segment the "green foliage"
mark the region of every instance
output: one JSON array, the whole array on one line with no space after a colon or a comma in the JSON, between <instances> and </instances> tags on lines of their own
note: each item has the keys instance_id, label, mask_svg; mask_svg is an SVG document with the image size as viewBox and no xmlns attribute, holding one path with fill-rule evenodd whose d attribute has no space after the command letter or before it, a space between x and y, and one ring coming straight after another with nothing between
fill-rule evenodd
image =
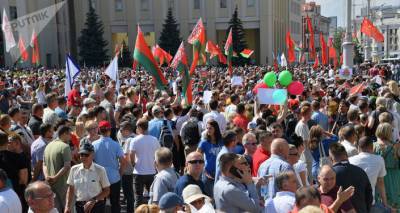
<instances>
[{"instance_id":1,"label":"green foliage","mask_svg":"<svg viewBox=\"0 0 400 213\"><path fill-rule=\"evenodd\" d=\"M103 24L99 17L96 13L94 9L91 5L91 0L88 0L89 6L89 10L87 14L86 13L86 18L85 27L82 29L81 34L78 40L79 52L80 59L79 61L81 65L84 64L89 67L94 67L103 65L103 62L108 61L108 57L106 47L108 43L103 37L104 31Z\"/></svg>"},{"instance_id":2,"label":"green foliage","mask_svg":"<svg viewBox=\"0 0 400 213\"><path fill-rule=\"evenodd\" d=\"M226 33L226 37L228 37L230 29L232 28L232 36L233 50L237 55L239 57L233 57L233 61L232 59L233 64L237 66L241 66L249 63L249 59L243 58L240 54L246 47L247 49L247 44L245 40L245 34L242 23L239 17L238 16L238 10L237 5L236 7L231 19L230 18L229 26Z\"/></svg>"},{"instance_id":3,"label":"green foliage","mask_svg":"<svg viewBox=\"0 0 400 213\"><path fill-rule=\"evenodd\" d=\"M358 43L354 43L354 54L353 63L356 64L361 64L363 62L363 58L361 54L361 45L357 42Z\"/></svg>"},{"instance_id":4,"label":"green foliage","mask_svg":"<svg viewBox=\"0 0 400 213\"><path fill-rule=\"evenodd\" d=\"M333 45L337 52L337 54L339 54L340 55L342 51L342 45L345 31L344 29L339 27L338 29L337 27L337 30L334 35L333 41Z\"/></svg>"},{"instance_id":5,"label":"green foliage","mask_svg":"<svg viewBox=\"0 0 400 213\"><path fill-rule=\"evenodd\" d=\"M170 9L169 7L167 16L163 25L163 29L160 36L159 41L159 46L167 52L174 56L177 51L182 40L180 37L180 33L178 25L173 15L171 7Z\"/></svg>"}]
</instances>

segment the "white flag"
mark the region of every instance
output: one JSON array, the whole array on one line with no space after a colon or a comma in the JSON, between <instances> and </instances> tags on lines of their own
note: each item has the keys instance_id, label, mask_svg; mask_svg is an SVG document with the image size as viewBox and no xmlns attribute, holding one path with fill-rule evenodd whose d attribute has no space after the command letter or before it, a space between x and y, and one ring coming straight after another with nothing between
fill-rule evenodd
<instances>
[{"instance_id":1,"label":"white flag","mask_svg":"<svg viewBox=\"0 0 400 213\"><path fill-rule=\"evenodd\" d=\"M281 65L282 67L286 67L287 65L287 61L285 56L284 53L282 53L281 58Z\"/></svg>"},{"instance_id":2,"label":"white flag","mask_svg":"<svg viewBox=\"0 0 400 213\"><path fill-rule=\"evenodd\" d=\"M17 45L16 44L10 25L5 9L3 9L2 26L2 30L4 34L4 36L6 43L6 52L9 52L11 48L12 48Z\"/></svg>"},{"instance_id":3,"label":"white flag","mask_svg":"<svg viewBox=\"0 0 400 213\"><path fill-rule=\"evenodd\" d=\"M66 59L65 78L65 84L64 88L65 92L65 96L68 96L68 94L72 89L74 81L75 78L79 75L80 71L79 67L78 67L69 54L68 54Z\"/></svg>"},{"instance_id":4,"label":"white flag","mask_svg":"<svg viewBox=\"0 0 400 213\"><path fill-rule=\"evenodd\" d=\"M116 81L116 88L118 92L120 86L118 70L118 56L115 56L114 58L106 69L105 74L109 76L111 79Z\"/></svg>"}]
</instances>

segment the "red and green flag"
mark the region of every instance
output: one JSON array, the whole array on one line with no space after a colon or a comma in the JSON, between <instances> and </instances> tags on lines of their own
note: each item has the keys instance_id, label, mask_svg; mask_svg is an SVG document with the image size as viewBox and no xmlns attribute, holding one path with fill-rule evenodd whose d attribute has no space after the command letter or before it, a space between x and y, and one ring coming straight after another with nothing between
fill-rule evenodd
<instances>
[{"instance_id":1,"label":"red and green flag","mask_svg":"<svg viewBox=\"0 0 400 213\"><path fill-rule=\"evenodd\" d=\"M152 49L153 56L160 66L166 63L167 63L169 66L172 59L172 56L158 45L157 43Z\"/></svg>"},{"instance_id":2,"label":"red and green flag","mask_svg":"<svg viewBox=\"0 0 400 213\"><path fill-rule=\"evenodd\" d=\"M293 40L291 38L289 30L286 34L286 46L288 50L288 62L291 63L295 62L295 60L296 60L294 47L295 47Z\"/></svg>"},{"instance_id":3,"label":"red and green flag","mask_svg":"<svg viewBox=\"0 0 400 213\"><path fill-rule=\"evenodd\" d=\"M27 61L29 59L29 55L27 51L23 40L21 36L20 36L18 44L18 46L20 53L21 56L19 57L23 60L21 61Z\"/></svg>"},{"instance_id":4,"label":"red and green flag","mask_svg":"<svg viewBox=\"0 0 400 213\"><path fill-rule=\"evenodd\" d=\"M211 41L207 41L206 47L205 51L210 54L210 59L215 58L213 57L218 57L219 62L225 64L226 64L226 57L223 55L221 50L218 45L215 44Z\"/></svg>"},{"instance_id":5,"label":"red and green flag","mask_svg":"<svg viewBox=\"0 0 400 213\"><path fill-rule=\"evenodd\" d=\"M39 47L37 35L35 31L36 30L33 30L32 35L30 46L32 47L32 64L39 65L40 63L40 58Z\"/></svg>"},{"instance_id":6,"label":"red and green flag","mask_svg":"<svg viewBox=\"0 0 400 213\"><path fill-rule=\"evenodd\" d=\"M177 52L174 57L171 63L171 67L175 70L178 70L182 79L182 92L185 98L185 100L188 105L192 105L192 81L189 73L187 57L185 52L184 43L182 42L179 47Z\"/></svg>"},{"instance_id":7,"label":"red and green flag","mask_svg":"<svg viewBox=\"0 0 400 213\"><path fill-rule=\"evenodd\" d=\"M199 60L203 61L205 64L204 57L205 59L204 54L202 50L203 50L206 44L206 39L205 28L203 24L201 17L192 31L192 32L188 38L188 43L193 45L193 60L190 69L191 76L194 72L196 67L199 62Z\"/></svg>"},{"instance_id":8,"label":"red and green flag","mask_svg":"<svg viewBox=\"0 0 400 213\"><path fill-rule=\"evenodd\" d=\"M136 61L144 67L150 75L152 75L155 82L157 88L160 89L166 89L166 87L168 83L159 67L150 50L144 38L144 36L140 28L140 26L138 26L138 32L136 40L135 48L134 53L134 60Z\"/></svg>"},{"instance_id":9,"label":"red and green flag","mask_svg":"<svg viewBox=\"0 0 400 213\"><path fill-rule=\"evenodd\" d=\"M232 75L232 66L233 48L232 31L232 27L229 32L228 37L226 41L224 49L225 51L225 55L227 55L227 59L228 69L229 75Z\"/></svg>"},{"instance_id":10,"label":"red and green flag","mask_svg":"<svg viewBox=\"0 0 400 213\"><path fill-rule=\"evenodd\" d=\"M250 58L251 56L254 52L254 50L249 49L245 49L239 54L243 57L246 58Z\"/></svg>"}]
</instances>

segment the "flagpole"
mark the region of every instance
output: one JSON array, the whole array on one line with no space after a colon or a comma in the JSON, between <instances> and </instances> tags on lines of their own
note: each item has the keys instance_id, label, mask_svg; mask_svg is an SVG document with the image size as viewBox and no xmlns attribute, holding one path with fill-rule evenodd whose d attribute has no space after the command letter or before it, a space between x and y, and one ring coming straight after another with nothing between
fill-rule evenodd
<instances>
[{"instance_id":1,"label":"flagpole","mask_svg":"<svg viewBox=\"0 0 400 213\"><path fill-rule=\"evenodd\" d=\"M364 52L364 62L370 62L371 60L371 47L370 45L371 41L369 37L364 34L365 43ZM370 0L367 0L367 18L371 20L370 13Z\"/></svg>"},{"instance_id":2,"label":"flagpole","mask_svg":"<svg viewBox=\"0 0 400 213\"><path fill-rule=\"evenodd\" d=\"M351 12L352 0L347 0L347 10L346 15L347 20L346 33L345 40L342 45L343 47L343 63L342 68L352 68L353 66L353 47L351 31Z\"/></svg>"}]
</instances>

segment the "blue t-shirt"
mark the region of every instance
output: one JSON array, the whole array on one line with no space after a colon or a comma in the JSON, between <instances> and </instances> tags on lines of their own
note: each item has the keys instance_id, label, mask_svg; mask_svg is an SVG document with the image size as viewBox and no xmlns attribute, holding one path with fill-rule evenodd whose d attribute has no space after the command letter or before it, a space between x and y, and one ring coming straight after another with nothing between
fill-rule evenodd
<instances>
[{"instance_id":1,"label":"blue t-shirt","mask_svg":"<svg viewBox=\"0 0 400 213\"><path fill-rule=\"evenodd\" d=\"M239 143L236 143L238 144L234 147L233 152L233 153L243 155L245 151L243 144Z\"/></svg>"},{"instance_id":2,"label":"blue t-shirt","mask_svg":"<svg viewBox=\"0 0 400 213\"><path fill-rule=\"evenodd\" d=\"M312 170L312 174L314 178L317 178L319 172L319 168L320 156L319 147L318 147L315 149L311 150L311 154L312 154L314 161L313 159ZM329 154L329 148L330 144L338 142L339 138L335 135L329 138L326 138L322 140L322 144L326 155L328 158Z\"/></svg>"},{"instance_id":3,"label":"blue t-shirt","mask_svg":"<svg viewBox=\"0 0 400 213\"><path fill-rule=\"evenodd\" d=\"M116 183L120 180L119 165L119 158L124 156L123 151L120 145L109 137L101 137L101 138L93 142L92 145L94 146L95 154L94 159L95 163L96 163L105 168L110 184Z\"/></svg>"},{"instance_id":4,"label":"blue t-shirt","mask_svg":"<svg viewBox=\"0 0 400 213\"><path fill-rule=\"evenodd\" d=\"M207 140L203 140L199 143L198 148L204 153L205 159L205 169L208 174L213 177L215 176L216 160L217 156L221 149L223 145L222 141L221 141L217 144L213 144Z\"/></svg>"},{"instance_id":5,"label":"blue t-shirt","mask_svg":"<svg viewBox=\"0 0 400 213\"><path fill-rule=\"evenodd\" d=\"M148 130L148 134L159 139L161 132L164 120L164 119L153 118L149 123ZM172 133L172 131L171 122L167 120L167 125L171 133Z\"/></svg>"},{"instance_id":6,"label":"blue t-shirt","mask_svg":"<svg viewBox=\"0 0 400 213\"><path fill-rule=\"evenodd\" d=\"M189 185L192 184L198 185L204 194L206 194L204 188L204 183L200 180L202 179L196 180L191 176L192 175L186 174L182 176L181 176L176 183L175 189L174 192L178 195L182 197L182 193L184 188ZM208 196L210 196L209 194Z\"/></svg>"},{"instance_id":7,"label":"blue t-shirt","mask_svg":"<svg viewBox=\"0 0 400 213\"><path fill-rule=\"evenodd\" d=\"M63 119L68 119L68 115L67 114L64 110L59 107L57 107L54 111L58 116L59 117Z\"/></svg>"}]
</instances>

